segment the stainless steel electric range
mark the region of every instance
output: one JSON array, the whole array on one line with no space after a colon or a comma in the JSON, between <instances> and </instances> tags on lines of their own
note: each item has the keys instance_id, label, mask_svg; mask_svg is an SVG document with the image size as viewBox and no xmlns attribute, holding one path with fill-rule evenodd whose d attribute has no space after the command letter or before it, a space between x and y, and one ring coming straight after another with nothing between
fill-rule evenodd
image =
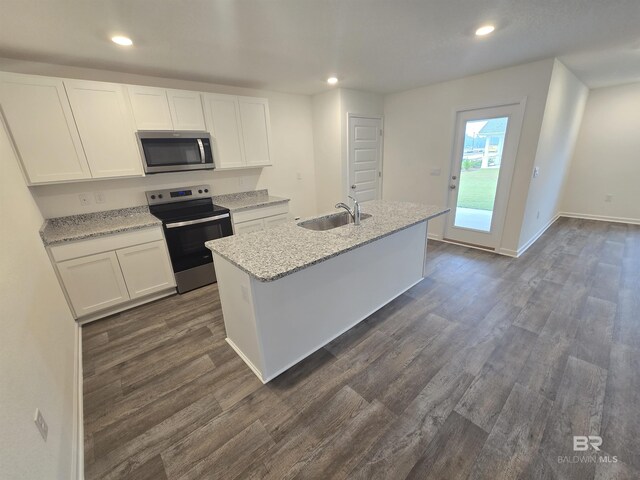
<instances>
[{"instance_id":1,"label":"stainless steel electric range","mask_svg":"<svg viewBox=\"0 0 640 480\"><path fill-rule=\"evenodd\" d=\"M229 209L213 204L211 197L211 188L208 184L172 189L146 192L150 212L163 222L163 227L179 293L183 293L215 282L216 278L211 251L203 245L206 241L233 235Z\"/></svg>"}]
</instances>

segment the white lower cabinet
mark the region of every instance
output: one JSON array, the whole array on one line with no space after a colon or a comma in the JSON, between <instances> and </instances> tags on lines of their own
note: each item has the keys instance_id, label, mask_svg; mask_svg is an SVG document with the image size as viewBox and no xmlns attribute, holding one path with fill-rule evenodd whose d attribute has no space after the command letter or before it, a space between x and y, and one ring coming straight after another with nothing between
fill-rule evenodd
<instances>
[{"instance_id":1,"label":"white lower cabinet","mask_svg":"<svg viewBox=\"0 0 640 480\"><path fill-rule=\"evenodd\" d=\"M105 252L62 262L57 264L67 294L78 317L99 311L119 304L129 300L129 296L123 275L115 252Z\"/></svg>"},{"instance_id":2,"label":"white lower cabinet","mask_svg":"<svg viewBox=\"0 0 640 480\"><path fill-rule=\"evenodd\" d=\"M175 279L165 241L160 228L151 229L117 234L50 247L51 257L58 271L61 282L77 319L84 320L97 319L125 309L175 292Z\"/></svg>"},{"instance_id":3,"label":"white lower cabinet","mask_svg":"<svg viewBox=\"0 0 640 480\"><path fill-rule=\"evenodd\" d=\"M164 241L158 241L121 249L116 251L130 298L134 299L158 292L175 285L171 264L167 256Z\"/></svg>"},{"instance_id":4,"label":"white lower cabinet","mask_svg":"<svg viewBox=\"0 0 640 480\"><path fill-rule=\"evenodd\" d=\"M237 234L247 233L264 230L264 223L263 219L256 219L250 221L242 222L234 224L234 233Z\"/></svg>"},{"instance_id":5,"label":"white lower cabinet","mask_svg":"<svg viewBox=\"0 0 640 480\"><path fill-rule=\"evenodd\" d=\"M289 208L287 203L283 204L261 207L245 210L232 214L234 234L241 234L259 231L274 227L288 221L289 217Z\"/></svg>"}]
</instances>

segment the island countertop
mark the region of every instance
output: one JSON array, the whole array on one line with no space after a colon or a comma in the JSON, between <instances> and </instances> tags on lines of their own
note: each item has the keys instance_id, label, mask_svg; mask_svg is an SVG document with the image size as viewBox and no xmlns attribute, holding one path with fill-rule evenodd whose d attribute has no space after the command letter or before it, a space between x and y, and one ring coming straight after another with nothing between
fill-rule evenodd
<instances>
[{"instance_id":1,"label":"island countertop","mask_svg":"<svg viewBox=\"0 0 640 480\"><path fill-rule=\"evenodd\" d=\"M294 221L266 230L238 235L210 241L205 244L208 248L258 280L264 282L273 281L394 233L448 212L448 208L404 202L377 200L362 205L362 212L371 214L371 218L363 219L359 227L351 224L324 231L313 231L299 226L300 221ZM310 218L321 218L328 214Z\"/></svg>"}]
</instances>

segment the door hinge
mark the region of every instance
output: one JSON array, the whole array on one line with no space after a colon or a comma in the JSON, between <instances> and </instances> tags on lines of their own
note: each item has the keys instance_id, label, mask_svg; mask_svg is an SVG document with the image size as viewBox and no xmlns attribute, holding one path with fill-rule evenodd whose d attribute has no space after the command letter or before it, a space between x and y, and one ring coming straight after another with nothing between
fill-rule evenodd
<instances>
[{"instance_id":1,"label":"door hinge","mask_svg":"<svg viewBox=\"0 0 640 480\"><path fill-rule=\"evenodd\" d=\"M379 178L380 177L382 176L382 172L380 170L378 173Z\"/></svg>"}]
</instances>

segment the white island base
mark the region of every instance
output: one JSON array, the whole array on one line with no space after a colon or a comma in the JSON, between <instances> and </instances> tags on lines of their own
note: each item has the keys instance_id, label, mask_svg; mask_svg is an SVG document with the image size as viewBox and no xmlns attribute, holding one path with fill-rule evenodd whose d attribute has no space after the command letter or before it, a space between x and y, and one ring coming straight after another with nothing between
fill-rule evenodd
<instances>
[{"instance_id":1,"label":"white island base","mask_svg":"<svg viewBox=\"0 0 640 480\"><path fill-rule=\"evenodd\" d=\"M427 220L273 281L261 282L214 252L214 261L228 342L260 379L265 384L331 341L422 280L427 240Z\"/></svg>"}]
</instances>

